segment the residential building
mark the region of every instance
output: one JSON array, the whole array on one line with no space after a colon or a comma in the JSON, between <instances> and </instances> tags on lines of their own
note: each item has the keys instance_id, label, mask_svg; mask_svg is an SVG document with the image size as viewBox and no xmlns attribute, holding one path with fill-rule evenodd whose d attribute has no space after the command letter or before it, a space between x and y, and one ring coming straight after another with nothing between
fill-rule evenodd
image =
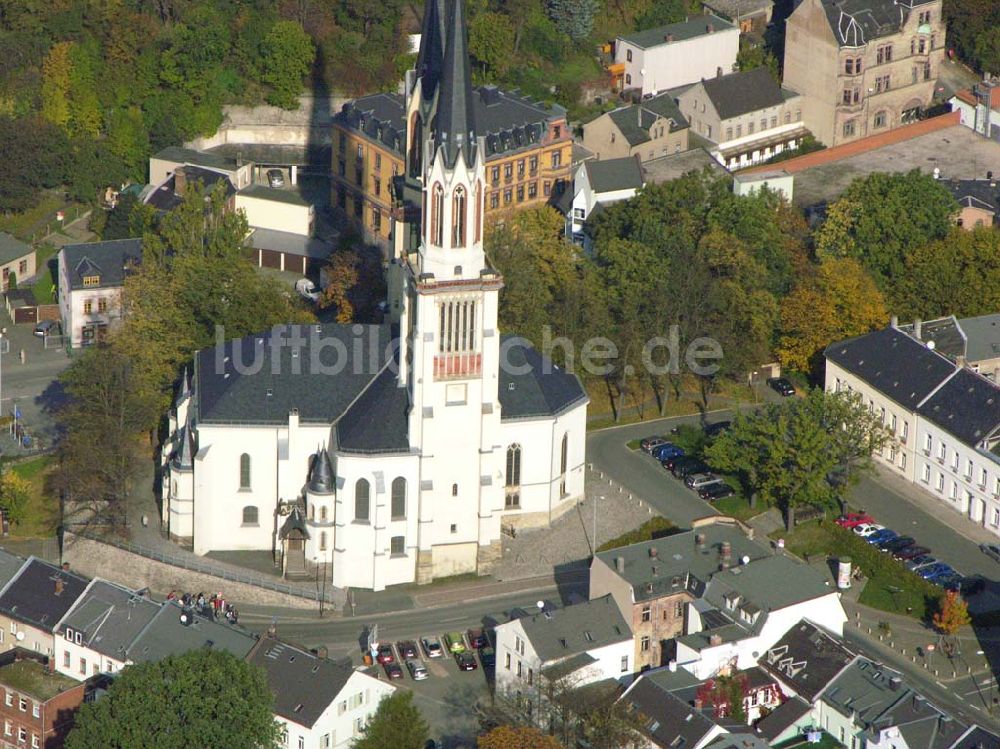
<instances>
[{"instance_id":1,"label":"residential building","mask_svg":"<svg viewBox=\"0 0 1000 749\"><path fill-rule=\"evenodd\" d=\"M333 120L332 206L364 229L366 238L389 248L394 242L394 227L403 220L412 224L412 217L404 217L401 197L392 187L397 177L405 175L414 180L421 172L423 146L434 118L433 106L442 106L428 94L420 107L432 107L418 121L412 118L412 80L406 94L380 93L362 97L345 105ZM541 205L555 200L569 184L572 155L572 137L564 108L557 105L545 105L512 92L505 92L493 86L470 87L460 93L476 122L478 136L484 137L484 189L480 197L486 217L494 218L516 209ZM435 0L426 15L415 79L422 79L428 61L443 54L446 45L445 32L450 4L444 0ZM441 71L434 71L425 92L435 87Z\"/></svg>"},{"instance_id":2,"label":"residential building","mask_svg":"<svg viewBox=\"0 0 1000 749\"><path fill-rule=\"evenodd\" d=\"M632 633L611 596L607 595L560 609L547 609L498 625L495 629L496 656L495 681L498 694L540 702L547 698L546 685L562 684L566 689L574 689L608 679L617 680L628 679L634 671Z\"/></svg>"},{"instance_id":3,"label":"residential building","mask_svg":"<svg viewBox=\"0 0 1000 749\"><path fill-rule=\"evenodd\" d=\"M306 275L315 276L327 264L334 249L333 243L321 238L295 233L255 227L245 242L250 249L250 260L260 267L264 267Z\"/></svg>"},{"instance_id":4,"label":"residential building","mask_svg":"<svg viewBox=\"0 0 1000 749\"><path fill-rule=\"evenodd\" d=\"M983 227L993 227L996 223L996 218L1000 201L1000 191L991 173L990 178L984 179L960 180L942 180L942 184L950 190L960 205L960 210L956 219L957 225L968 230Z\"/></svg>"},{"instance_id":5,"label":"residential building","mask_svg":"<svg viewBox=\"0 0 1000 749\"><path fill-rule=\"evenodd\" d=\"M75 348L103 341L109 329L122 318L122 293L125 279L132 269L141 262L142 252L141 239L135 238L66 245L58 253L58 295L64 335L68 336L70 345Z\"/></svg>"},{"instance_id":6,"label":"residential building","mask_svg":"<svg viewBox=\"0 0 1000 749\"><path fill-rule=\"evenodd\" d=\"M9 288L12 274L16 283L20 283L34 277L36 273L36 261L35 250L29 245L4 232L0 232L0 287L4 292Z\"/></svg>"},{"instance_id":7,"label":"residential building","mask_svg":"<svg viewBox=\"0 0 1000 749\"><path fill-rule=\"evenodd\" d=\"M307 236L312 236L315 222L314 207L296 191L269 187L261 184L253 184L239 191L235 197L235 209L244 211L250 227Z\"/></svg>"},{"instance_id":8,"label":"residential building","mask_svg":"<svg viewBox=\"0 0 1000 749\"><path fill-rule=\"evenodd\" d=\"M345 749L353 744L376 711L380 700L396 691L391 684L348 666L336 664L326 658L266 635L259 640L247 657L247 662L263 670L274 697L275 718L283 727L286 746L298 749Z\"/></svg>"},{"instance_id":9,"label":"residential building","mask_svg":"<svg viewBox=\"0 0 1000 749\"><path fill-rule=\"evenodd\" d=\"M101 579L94 579L56 626L55 646L52 661L56 670L69 677L81 680L100 673L112 674L121 670L128 662L126 655L130 646L161 609L160 605L134 591Z\"/></svg>"},{"instance_id":10,"label":"residential building","mask_svg":"<svg viewBox=\"0 0 1000 749\"><path fill-rule=\"evenodd\" d=\"M5 640L0 646L0 650L9 650L18 646L49 656L54 654L54 631L61 619L83 593L89 581L69 571L67 564L61 567L31 556L0 590L0 626L5 632Z\"/></svg>"},{"instance_id":11,"label":"residential building","mask_svg":"<svg viewBox=\"0 0 1000 749\"><path fill-rule=\"evenodd\" d=\"M771 171L741 173L733 176L733 190L734 194L743 196L756 194L763 189L767 189L779 193L783 199L791 203L794 196L794 175L777 168Z\"/></svg>"},{"instance_id":12,"label":"residential building","mask_svg":"<svg viewBox=\"0 0 1000 749\"><path fill-rule=\"evenodd\" d=\"M170 655L178 655L203 648L226 651L239 658L243 659L250 653L257 641L257 637L238 626L234 626L202 616L191 609L183 607L175 601L168 601L163 604L127 647L121 660L129 664L156 661Z\"/></svg>"},{"instance_id":13,"label":"residential building","mask_svg":"<svg viewBox=\"0 0 1000 749\"><path fill-rule=\"evenodd\" d=\"M646 161L687 150L689 126L670 93L665 93L603 114L583 125L583 146L594 154L597 159L609 159L633 157Z\"/></svg>"},{"instance_id":14,"label":"residential building","mask_svg":"<svg viewBox=\"0 0 1000 749\"><path fill-rule=\"evenodd\" d=\"M406 197L388 274L390 324L282 326L197 353L191 384L186 379L170 416L170 437L162 447L164 522L171 537L203 554L213 550L258 550L272 552L288 574L328 574L333 586L373 588L468 572L486 573L501 553L501 526L543 527L572 507L583 492L587 395L576 376L556 367L522 339L501 335L497 323L498 293L504 281L483 253L483 197L489 189L491 114L482 126L471 85L463 4L456 3L446 25L436 20L439 3L428 2L419 75L411 71L407 79L407 122L427 138L406 139L413 147L408 162L423 178L406 175L399 192ZM243 366L251 355L261 366ZM447 25L445 41L436 29Z\"/></svg>"},{"instance_id":15,"label":"residential building","mask_svg":"<svg viewBox=\"0 0 1000 749\"><path fill-rule=\"evenodd\" d=\"M932 102L940 66L944 59L946 31L941 0L802 0L786 21L783 84L803 97L804 122L817 139L829 147L880 133L919 119Z\"/></svg>"},{"instance_id":16,"label":"residential building","mask_svg":"<svg viewBox=\"0 0 1000 749\"><path fill-rule=\"evenodd\" d=\"M703 0L702 5L706 14L710 13L722 18L736 25L742 34L752 34L762 39L766 27L770 24L773 11L773 0Z\"/></svg>"},{"instance_id":17,"label":"residential building","mask_svg":"<svg viewBox=\"0 0 1000 749\"><path fill-rule=\"evenodd\" d=\"M1000 318L1000 314L988 314L975 317L958 319L954 316L947 316L933 320L917 321L913 323L894 323L898 329L926 343L933 341L934 350L958 364L963 365L994 382L1000 382Z\"/></svg>"},{"instance_id":18,"label":"residential building","mask_svg":"<svg viewBox=\"0 0 1000 749\"><path fill-rule=\"evenodd\" d=\"M151 156L149 164L149 184L156 186L163 185L181 166L191 166L225 175L236 189L240 190L250 185L253 180L253 164L238 157L230 157L217 153L208 152L175 146L169 146Z\"/></svg>"},{"instance_id":19,"label":"residential building","mask_svg":"<svg viewBox=\"0 0 1000 749\"><path fill-rule=\"evenodd\" d=\"M978 83L970 89L959 90L949 101L953 111L959 111L961 124L992 140L1000 140L1000 80L993 78Z\"/></svg>"},{"instance_id":20,"label":"residential building","mask_svg":"<svg viewBox=\"0 0 1000 749\"><path fill-rule=\"evenodd\" d=\"M18 647L0 655L0 691L3 695L3 701L0 705L0 719L3 723L3 732L0 738L0 748L9 749L61 749L74 724L77 711L87 696L88 686L56 672L49 667L48 658L34 652Z\"/></svg>"},{"instance_id":21,"label":"residential building","mask_svg":"<svg viewBox=\"0 0 1000 749\"><path fill-rule=\"evenodd\" d=\"M615 63L624 66L621 88L625 90L637 90L641 95L656 94L717 75L721 71L723 75L735 70L739 44L740 28L714 14L691 16L684 21L617 37L615 48Z\"/></svg>"},{"instance_id":22,"label":"residential building","mask_svg":"<svg viewBox=\"0 0 1000 749\"><path fill-rule=\"evenodd\" d=\"M188 164L175 167L162 182L149 185L141 193L143 203L152 207L161 213L168 212L181 205L191 185L198 183L205 195L212 194L219 188L223 191L226 210L234 210L236 189L228 174L224 172Z\"/></svg>"},{"instance_id":23,"label":"residential building","mask_svg":"<svg viewBox=\"0 0 1000 749\"><path fill-rule=\"evenodd\" d=\"M728 169L737 169L760 163L786 151L796 149L808 132L802 120L802 97L780 86L765 66L752 70L705 78L679 94L677 98L679 108L694 132L713 144L710 152Z\"/></svg>"},{"instance_id":24,"label":"residential building","mask_svg":"<svg viewBox=\"0 0 1000 749\"><path fill-rule=\"evenodd\" d=\"M585 223L600 207L633 197L644 185L642 168L637 157L598 160L587 160L578 167L573 180L572 199L566 212L567 226L567 237L586 248L590 242L584 231Z\"/></svg>"}]
</instances>

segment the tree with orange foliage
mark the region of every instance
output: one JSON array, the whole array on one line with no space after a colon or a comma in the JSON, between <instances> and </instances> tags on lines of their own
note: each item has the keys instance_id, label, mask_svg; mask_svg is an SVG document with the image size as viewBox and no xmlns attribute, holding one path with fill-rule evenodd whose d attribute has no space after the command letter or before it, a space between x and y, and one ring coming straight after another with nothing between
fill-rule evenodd
<instances>
[{"instance_id":1,"label":"tree with orange foliage","mask_svg":"<svg viewBox=\"0 0 1000 749\"><path fill-rule=\"evenodd\" d=\"M326 269L327 284L322 293L319 305L324 308L331 306L335 306L337 310L336 319L337 323L348 323L353 322L354 314L354 306L350 298L350 292L357 286L359 279L359 256L352 250L340 250L333 255Z\"/></svg>"},{"instance_id":2,"label":"tree with orange foliage","mask_svg":"<svg viewBox=\"0 0 1000 749\"><path fill-rule=\"evenodd\" d=\"M933 616L933 624L940 633L947 636L954 636L971 621L967 606L957 591L948 590L940 598L938 604L938 610Z\"/></svg>"},{"instance_id":3,"label":"tree with orange foliage","mask_svg":"<svg viewBox=\"0 0 1000 749\"><path fill-rule=\"evenodd\" d=\"M477 738L477 749L564 749L563 745L553 737L544 733L537 728L525 726L517 727L502 725Z\"/></svg>"}]
</instances>

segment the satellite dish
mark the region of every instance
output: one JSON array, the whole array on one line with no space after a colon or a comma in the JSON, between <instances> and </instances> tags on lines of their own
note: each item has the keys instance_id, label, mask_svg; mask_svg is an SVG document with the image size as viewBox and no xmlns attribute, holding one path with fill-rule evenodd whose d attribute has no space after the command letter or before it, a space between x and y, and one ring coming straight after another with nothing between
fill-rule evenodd
<instances>
[{"instance_id":1,"label":"satellite dish","mask_svg":"<svg viewBox=\"0 0 1000 749\"><path fill-rule=\"evenodd\" d=\"M186 626L190 623L189 619L189 615L185 612L180 614L179 620L181 624Z\"/></svg>"},{"instance_id":2,"label":"satellite dish","mask_svg":"<svg viewBox=\"0 0 1000 749\"><path fill-rule=\"evenodd\" d=\"M24 632L20 631L16 633L16 640L21 641L25 640L25 636Z\"/></svg>"},{"instance_id":3,"label":"satellite dish","mask_svg":"<svg viewBox=\"0 0 1000 749\"><path fill-rule=\"evenodd\" d=\"M540 600L536 602L537 609L538 607L539 611L544 610L545 604L544 600Z\"/></svg>"},{"instance_id":4,"label":"satellite dish","mask_svg":"<svg viewBox=\"0 0 1000 749\"><path fill-rule=\"evenodd\" d=\"M926 345L928 349L933 350L934 350L936 345L934 340L929 340Z\"/></svg>"}]
</instances>

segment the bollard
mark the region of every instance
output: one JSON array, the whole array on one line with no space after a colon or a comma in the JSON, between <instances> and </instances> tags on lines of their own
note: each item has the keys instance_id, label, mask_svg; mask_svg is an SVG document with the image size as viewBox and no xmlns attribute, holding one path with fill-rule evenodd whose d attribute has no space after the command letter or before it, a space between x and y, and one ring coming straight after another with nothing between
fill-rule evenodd
<instances>
[{"instance_id":1,"label":"bollard","mask_svg":"<svg viewBox=\"0 0 1000 749\"><path fill-rule=\"evenodd\" d=\"M856 626L859 628L861 628L862 625L860 620L857 620L856 622Z\"/></svg>"},{"instance_id":2,"label":"bollard","mask_svg":"<svg viewBox=\"0 0 1000 749\"><path fill-rule=\"evenodd\" d=\"M906 654L906 649L904 648L902 649L901 650L901 654L904 655Z\"/></svg>"},{"instance_id":3,"label":"bollard","mask_svg":"<svg viewBox=\"0 0 1000 749\"><path fill-rule=\"evenodd\" d=\"M889 647L894 649L894 642L890 640L889 643Z\"/></svg>"},{"instance_id":4,"label":"bollard","mask_svg":"<svg viewBox=\"0 0 1000 749\"><path fill-rule=\"evenodd\" d=\"M911 655L911 662L914 663L915 663L915 656Z\"/></svg>"},{"instance_id":5,"label":"bollard","mask_svg":"<svg viewBox=\"0 0 1000 749\"><path fill-rule=\"evenodd\" d=\"M967 674L971 674L971 665L967 665Z\"/></svg>"},{"instance_id":6,"label":"bollard","mask_svg":"<svg viewBox=\"0 0 1000 749\"><path fill-rule=\"evenodd\" d=\"M934 669L934 675L936 678L939 674L938 669Z\"/></svg>"},{"instance_id":7,"label":"bollard","mask_svg":"<svg viewBox=\"0 0 1000 749\"><path fill-rule=\"evenodd\" d=\"M872 632L870 625L868 628L867 626L867 633L870 635Z\"/></svg>"}]
</instances>

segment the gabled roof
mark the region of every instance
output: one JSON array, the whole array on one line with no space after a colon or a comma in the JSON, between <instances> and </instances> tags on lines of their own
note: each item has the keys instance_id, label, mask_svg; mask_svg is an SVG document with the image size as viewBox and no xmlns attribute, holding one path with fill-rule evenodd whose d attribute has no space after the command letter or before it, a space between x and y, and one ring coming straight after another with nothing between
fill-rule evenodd
<instances>
[{"instance_id":1,"label":"gabled roof","mask_svg":"<svg viewBox=\"0 0 1000 749\"><path fill-rule=\"evenodd\" d=\"M524 617L518 620L533 648L543 663L557 661L618 642L631 641L632 632L609 593L604 597Z\"/></svg>"},{"instance_id":2,"label":"gabled roof","mask_svg":"<svg viewBox=\"0 0 1000 749\"><path fill-rule=\"evenodd\" d=\"M948 749L1000 749L1000 737L979 726L973 726L970 730L957 741Z\"/></svg>"},{"instance_id":3,"label":"gabled roof","mask_svg":"<svg viewBox=\"0 0 1000 749\"><path fill-rule=\"evenodd\" d=\"M336 429L338 451L367 453L374 452L407 452L409 448L408 434L410 403L407 387L399 385L395 367L387 365L371 382L337 422Z\"/></svg>"},{"instance_id":4,"label":"gabled roof","mask_svg":"<svg viewBox=\"0 0 1000 749\"><path fill-rule=\"evenodd\" d=\"M97 652L117 660L123 660L128 647L159 611L160 605L130 590L104 580L94 579L60 623L58 634L63 634L69 629L82 634L83 645Z\"/></svg>"},{"instance_id":5,"label":"gabled roof","mask_svg":"<svg viewBox=\"0 0 1000 749\"><path fill-rule=\"evenodd\" d=\"M899 330L890 327L855 338L831 344L825 351L826 359L847 370L907 409L913 411L926 397L955 371L956 366L944 356Z\"/></svg>"},{"instance_id":6,"label":"gabled roof","mask_svg":"<svg viewBox=\"0 0 1000 749\"><path fill-rule=\"evenodd\" d=\"M755 727L761 736L771 742L777 738L788 728L811 711L812 705L796 696L784 702L766 716L759 720Z\"/></svg>"},{"instance_id":7,"label":"gabled roof","mask_svg":"<svg viewBox=\"0 0 1000 749\"><path fill-rule=\"evenodd\" d=\"M721 119L725 120L761 110L781 105L786 100L780 86L766 67L759 67L749 71L739 72L701 80L701 84Z\"/></svg>"},{"instance_id":8,"label":"gabled roof","mask_svg":"<svg viewBox=\"0 0 1000 749\"><path fill-rule=\"evenodd\" d=\"M169 211L175 208L183 202L183 196L177 192L177 174L182 171L185 179L185 184L200 183L206 195L212 192L217 184L223 184L226 197L230 197L236 194L236 189L226 174L215 169L196 166L189 164L184 164L176 169L164 182L147 194L144 202L161 211Z\"/></svg>"},{"instance_id":9,"label":"gabled roof","mask_svg":"<svg viewBox=\"0 0 1000 749\"><path fill-rule=\"evenodd\" d=\"M639 103L621 107L606 114L612 120L630 146L636 146L651 140L649 130L658 119L664 118L671 121L670 128L671 132L688 127L688 122L679 109L671 94L664 93Z\"/></svg>"},{"instance_id":10,"label":"gabled roof","mask_svg":"<svg viewBox=\"0 0 1000 749\"><path fill-rule=\"evenodd\" d=\"M239 628L204 618L189 609L185 610L175 602L166 602L126 650L125 657L134 662L146 662L159 660L169 655L178 655L202 648L226 651L241 659L249 653L256 641L254 636ZM181 621L182 615L191 623L185 624Z\"/></svg>"},{"instance_id":11,"label":"gabled roof","mask_svg":"<svg viewBox=\"0 0 1000 749\"><path fill-rule=\"evenodd\" d=\"M589 183L594 193L598 193L641 188L643 184L643 173L638 159L631 157L618 158L601 160L590 160L584 163Z\"/></svg>"},{"instance_id":12,"label":"gabled roof","mask_svg":"<svg viewBox=\"0 0 1000 749\"><path fill-rule=\"evenodd\" d=\"M48 632L54 631L59 622L83 593L89 580L38 558L30 557L0 593L0 611L10 617Z\"/></svg>"},{"instance_id":13,"label":"gabled roof","mask_svg":"<svg viewBox=\"0 0 1000 749\"><path fill-rule=\"evenodd\" d=\"M247 657L248 663L263 669L274 698L274 712L286 720L310 729L331 704L336 702L342 690L355 672L349 668L272 637L262 637Z\"/></svg>"},{"instance_id":14,"label":"gabled roof","mask_svg":"<svg viewBox=\"0 0 1000 749\"><path fill-rule=\"evenodd\" d=\"M621 698L631 713L637 713L645 718L641 729L660 749L690 749L706 739L711 733L719 731L719 725L702 711L696 709L659 684L647 675L641 675Z\"/></svg>"},{"instance_id":15,"label":"gabled roof","mask_svg":"<svg viewBox=\"0 0 1000 749\"><path fill-rule=\"evenodd\" d=\"M142 240L138 238L125 239L66 245L61 250L69 278L70 288L74 290L84 289L84 277L100 276L98 286L89 286L85 288L115 288L123 285L131 267L140 263L142 258Z\"/></svg>"},{"instance_id":16,"label":"gabled roof","mask_svg":"<svg viewBox=\"0 0 1000 749\"><path fill-rule=\"evenodd\" d=\"M750 733L727 733L711 741L706 747L706 749L770 749L770 744L762 738Z\"/></svg>"},{"instance_id":17,"label":"gabled roof","mask_svg":"<svg viewBox=\"0 0 1000 749\"><path fill-rule=\"evenodd\" d=\"M955 317L951 316L921 322L921 332L919 338L925 343L934 341L934 350L952 359L966 355L967 342L965 333ZM897 326L900 331L913 335L915 325L911 323L902 323Z\"/></svg>"},{"instance_id":18,"label":"gabled roof","mask_svg":"<svg viewBox=\"0 0 1000 749\"><path fill-rule=\"evenodd\" d=\"M841 641L807 620L802 620L788 630L783 637L761 656L758 662L759 667L772 674L806 700L811 703L834 678L854 660L855 656Z\"/></svg>"},{"instance_id":19,"label":"gabled roof","mask_svg":"<svg viewBox=\"0 0 1000 749\"><path fill-rule=\"evenodd\" d=\"M641 31L619 37L619 39L641 48L647 49L666 44L681 42L721 31L735 29L734 25L719 17L711 14L692 16L684 21ZM672 37L672 41L666 41L668 36Z\"/></svg>"},{"instance_id":20,"label":"gabled roof","mask_svg":"<svg viewBox=\"0 0 1000 749\"><path fill-rule=\"evenodd\" d=\"M33 253L35 251L30 246L22 242L6 232L0 232L0 265L6 264L25 256Z\"/></svg>"},{"instance_id":21,"label":"gabled roof","mask_svg":"<svg viewBox=\"0 0 1000 749\"><path fill-rule=\"evenodd\" d=\"M931 3L935 0L904 0L900 2L893 0L820 0L838 45L845 47L860 47L880 37L898 33L900 26L905 22L911 9L921 5Z\"/></svg>"},{"instance_id":22,"label":"gabled roof","mask_svg":"<svg viewBox=\"0 0 1000 749\"><path fill-rule=\"evenodd\" d=\"M503 421L557 415L586 401L588 397L577 376L560 368L534 348L524 343L515 336L505 335L501 337L502 358L507 363L500 367L498 397L501 407L501 417Z\"/></svg>"},{"instance_id":23,"label":"gabled roof","mask_svg":"<svg viewBox=\"0 0 1000 749\"><path fill-rule=\"evenodd\" d=\"M976 447L1000 428L1000 387L969 369L962 367L916 410L919 414L970 446Z\"/></svg>"},{"instance_id":24,"label":"gabled roof","mask_svg":"<svg viewBox=\"0 0 1000 749\"><path fill-rule=\"evenodd\" d=\"M961 205L990 211L996 214L1000 208L1000 188L994 180L980 179L956 180L941 180L942 184L949 189Z\"/></svg>"}]
</instances>

